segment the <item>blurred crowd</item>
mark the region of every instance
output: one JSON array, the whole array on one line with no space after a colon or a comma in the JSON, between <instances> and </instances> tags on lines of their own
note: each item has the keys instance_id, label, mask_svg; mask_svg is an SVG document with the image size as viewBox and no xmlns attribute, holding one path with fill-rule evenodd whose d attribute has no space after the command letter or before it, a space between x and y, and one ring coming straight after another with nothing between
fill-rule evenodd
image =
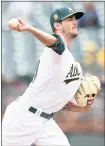
<instances>
[{"instance_id":1,"label":"blurred crowd","mask_svg":"<svg viewBox=\"0 0 105 146\"><path fill-rule=\"evenodd\" d=\"M40 56L43 50L43 45L37 40L33 36L26 32L21 33L9 30L8 25L8 20L13 17L21 17L28 23L29 23L35 27L39 28L39 29L47 32L52 33L49 21L50 13L54 8L65 6L71 6L77 11L81 10L85 11L85 15L78 21L79 35L73 42L70 47L74 56L76 60L80 62L82 66L84 74L88 72L99 77L102 87L101 95L99 94L96 98L95 102L91 109L89 113L73 113L60 111L55 114L55 118L60 127L66 132L87 132L104 133L104 91L105 87L104 72L104 58L105 54L104 41L104 3L102 2L54 2L2 2L2 11L1 9L2 17L2 117L4 112L7 105L17 98L17 96L22 95L22 94L32 80L33 75L35 70Z\"/></svg>"}]
</instances>

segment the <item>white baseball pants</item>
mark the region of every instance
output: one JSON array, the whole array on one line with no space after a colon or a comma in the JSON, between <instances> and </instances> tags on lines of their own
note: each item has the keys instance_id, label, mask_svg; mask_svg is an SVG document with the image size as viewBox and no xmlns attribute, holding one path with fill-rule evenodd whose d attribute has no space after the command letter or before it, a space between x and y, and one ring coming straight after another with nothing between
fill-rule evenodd
<instances>
[{"instance_id":1,"label":"white baseball pants","mask_svg":"<svg viewBox=\"0 0 105 146\"><path fill-rule=\"evenodd\" d=\"M19 113L19 108L17 111L16 107L16 103L14 102L8 106L4 115L4 117L2 123L2 146L29 146L33 143L37 144L37 146L58 146L70 146L68 140L62 131L53 119L48 120L30 112L27 110L24 111L24 110Z\"/></svg>"}]
</instances>

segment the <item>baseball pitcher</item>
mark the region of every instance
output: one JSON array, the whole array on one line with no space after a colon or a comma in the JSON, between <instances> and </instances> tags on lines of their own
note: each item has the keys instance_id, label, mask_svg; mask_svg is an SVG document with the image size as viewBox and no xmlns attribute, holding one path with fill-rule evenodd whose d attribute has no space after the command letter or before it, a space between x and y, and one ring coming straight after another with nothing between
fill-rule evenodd
<instances>
[{"instance_id":1,"label":"baseball pitcher","mask_svg":"<svg viewBox=\"0 0 105 146\"><path fill-rule=\"evenodd\" d=\"M32 81L24 93L9 105L7 107L3 118L2 125L2 146L30 146L34 141L36 146L49 145L70 146L69 142L64 134L53 118L53 113L58 111L62 109L64 110L68 110L67 105L68 101L70 103L69 110L75 112L84 112L88 111L93 101L83 106L76 103L70 102L69 101L73 99L81 83L83 78L81 66L74 58L72 53L70 50L70 45L72 41L78 34L77 28L78 24L77 19L81 18L85 14L82 12L76 12L72 9L68 7L64 7L55 10L51 13L50 22L52 29L54 33L52 35L39 30L27 24L21 19L17 18L8 25L12 30L20 32L28 31L38 39L42 43L46 46L45 47L39 61L38 66Z\"/></svg>"}]
</instances>

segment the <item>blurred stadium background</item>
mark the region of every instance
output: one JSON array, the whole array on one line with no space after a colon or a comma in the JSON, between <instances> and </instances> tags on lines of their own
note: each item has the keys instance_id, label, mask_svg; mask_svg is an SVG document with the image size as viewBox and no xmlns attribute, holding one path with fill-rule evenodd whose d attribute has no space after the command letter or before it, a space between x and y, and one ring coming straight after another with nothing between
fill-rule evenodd
<instances>
[{"instance_id":1,"label":"blurred stadium background","mask_svg":"<svg viewBox=\"0 0 105 146\"><path fill-rule=\"evenodd\" d=\"M104 69L104 58L105 54L104 53L105 49L104 44L104 26L105 28L104 21L104 2L60 2L12 2L6 1L8 2L2 2L2 7L1 11L2 19L2 98L2 118L5 111L7 105L17 98L17 96L21 95L27 87L31 81L39 59L40 55L43 50L43 46L37 39L27 32L23 32L21 33L9 30L8 25L8 20L13 17L21 17L28 23L39 29L47 32L52 33L49 21L50 14L53 9L58 8L64 6L70 6L77 10L82 10L86 12L83 18L79 20L79 35L73 42L70 47L75 58L81 63L84 73L87 72L95 75L99 77L102 85L102 92L103 96L98 95L94 104L91 109L88 113L65 113L60 111L55 114L55 118L57 122L62 129L66 134L72 146L104 146L104 93L103 89L105 88Z\"/></svg>"}]
</instances>

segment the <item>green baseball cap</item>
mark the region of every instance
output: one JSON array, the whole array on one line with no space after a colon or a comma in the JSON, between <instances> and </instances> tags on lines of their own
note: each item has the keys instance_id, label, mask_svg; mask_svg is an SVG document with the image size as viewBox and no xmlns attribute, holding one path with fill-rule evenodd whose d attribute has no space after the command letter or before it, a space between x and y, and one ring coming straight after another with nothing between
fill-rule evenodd
<instances>
[{"instance_id":1,"label":"green baseball cap","mask_svg":"<svg viewBox=\"0 0 105 146\"><path fill-rule=\"evenodd\" d=\"M76 19L80 19L84 14L83 12L77 12L72 9L73 8L67 7L62 7L64 8L60 8L53 11L50 17L50 24L53 29L53 26L55 22L59 22L59 21L64 19L70 16L74 15L76 18Z\"/></svg>"}]
</instances>

